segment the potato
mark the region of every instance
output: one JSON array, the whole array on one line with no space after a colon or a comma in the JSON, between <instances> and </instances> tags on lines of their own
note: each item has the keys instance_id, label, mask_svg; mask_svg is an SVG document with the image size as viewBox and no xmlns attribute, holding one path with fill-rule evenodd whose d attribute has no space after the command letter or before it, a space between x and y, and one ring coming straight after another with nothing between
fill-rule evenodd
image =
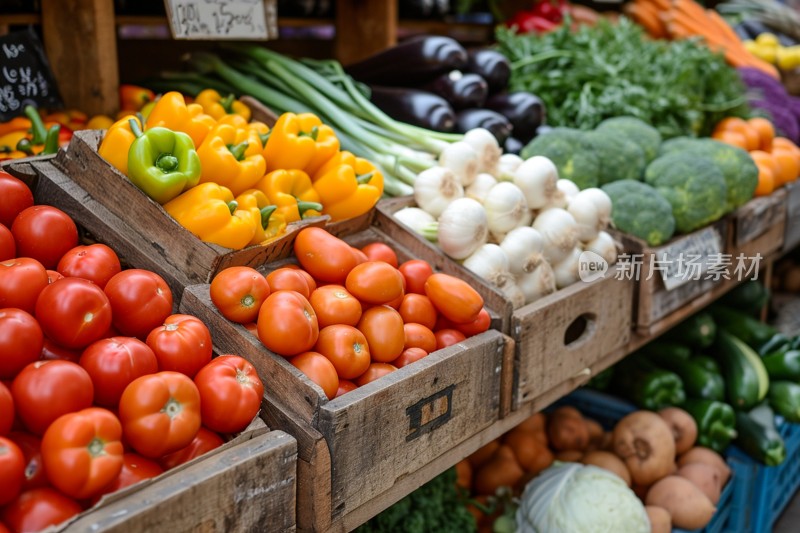
<instances>
[{"instance_id":1,"label":"potato","mask_svg":"<svg viewBox=\"0 0 800 533\"><path fill-rule=\"evenodd\" d=\"M584 454L582 451L576 450L565 450L558 453L555 457L556 460L564 462L580 462Z\"/></svg>"},{"instance_id":2,"label":"potato","mask_svg":"<svg viewBox=\"0 0 800 533\"><path fill-rule=\"evenodd\" d=\"M637 411L626 416L618 422L614 430L613 439L613 450L625 463L635 484L648 486L671 473L674 466L675 450L675 441L668 425L658 414L650 411Z\"/></svg>"},{"instance_id":3,"label":"potato","mask_svg":"<svg viewBox=\"0 0 800 533\"><path fill-rule=\"evenodd\" d=\"M607 451L597 450L585 454L581 460L582 464L594 465L607 470L617 475L624 480L630 488L632 482L630 474L627 468L621 459L612 453Z\"/></svg>"},{"instance_id":4,"label":"potato","mask_svg":"<svg viewBox=\"0 0 800 533\"><path fill-rule=\"evenodd\" d=\"M698 429L695 420L685 410L675 407L668 407L657 412L668 424L674 436L675 442L676 453L679 454L686 452L694 445L697 437Z\"/></svg>"},{"instance_id":5,"label":"potato","mask_svg":"<svg viewBox=\"0 0 800 533\"><path fill-rule=\"evenodd\" d=\"M677 475L689 480L703 492L708 497L712 504L716 505L719 500L723 486L719 470L714 466L704 463L690 463L683 466L678 470Z\"/></svg>"},{"instance_id":6,"label":"potato","mask_svg":"<svg viewBox=\"0 0 800 533\"><path fill-rule=\"evenodd\" d=\"M514 487L522 477L524 473L517 461L512 450L508 447L502 444L495 452L490 459L481 466L475 473L473 480L473 488L476 494L493 495L499 487L504 486Z\"/></svg>"},{"instance_id":7,"label":"potato","mask_svg":"<svg viewBox=\"0 0 800 533\"><path fill-rule=\"evenodd\" d=\"M646 505L661 507L668 511L672 518L672 523L674 527L692 530L705 527L710 521L715 511L715 507L704 493L690 481L682 477L670 475L655 483L648 492L645 501Z\"/></svg>"},{"instance_id":8,"label":"potato","mask_svg":"<svg viewBox=\"0 0 800 533\"><path fill-rule=\"evenodd\" d=\"M715 467L720 474L720 483L723 488L732 474L730 468L723 458L715 451L708 448L698 446L691 449L687 452L679 457L677 462L679 467L692 463L704 463Z\"/></svg>"},{"instance_id":9,"label":"potato","mask_svg":"<svg viewBox=\"0 0 800 533\"><path fill-rule=\"evenodd\" d=\"M668 511L660 507L648 505L644 507L647 513L651 528L651 533L670 533L672 529L671 517Z\"/></svg>"},{"instance_id":10,"label":"potato","mask_svg":"<svg viewBox=\"0 0 800 533\"><path fill-rule=\"evenodd\" d=\"M574 450L584 451L589 442L589 432L585 420L579 411L571 407L565 406L557 409L548 416L547 435L550 446L556 451Z\"/></svg>"}]
</instances>

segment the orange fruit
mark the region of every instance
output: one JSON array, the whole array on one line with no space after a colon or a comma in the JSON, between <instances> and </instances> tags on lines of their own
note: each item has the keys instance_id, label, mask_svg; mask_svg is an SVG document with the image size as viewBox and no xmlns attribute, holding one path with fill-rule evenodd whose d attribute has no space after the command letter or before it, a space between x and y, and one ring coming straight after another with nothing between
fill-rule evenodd
<instances>
[{"instance_id":1,"label":"orange fruit","mask_svg":"<svg viewBox=\"0 0 800 533\"><path fill-rule=\"evenodd\" d=\"M781 186L789 182L795 181L800 173L800 156L787 149L779 148L772 151L772 155L780 171L780 178L775 181L780 181L775 186Z\"/></svg>"},{"instance_id":2,"label":"orange fruit","mask_svg":"<svg viewBox=\"0 0 800 533\"><path fill-rule=\"evenodd\" d=\"M745 125L741 131L745 138L747 149L749 151L762 149L761 144L760 136L758 130L754 128L749 125Z\"/></svg>"},{"instance_id":3,"label":"orange fruit","mask_svg":"<svg viewBox=\"0 0 800 533\"><path fill-rule=\"evenodd\" d=\"M747 139L743 133L731 130L721 130L719 131L715 131L712 138L721 142L738 147L743 149L748 150L748 144Z\"/></svg>"},{"instance_id":4,"label":"orange fruit","mask_svg":"<svg viewBox=\"0 0 800 533\"><path fill-rule=\"evenodd\" d=\"M747 126L747 122L741 118L735 117L727 117L716 124L715 128L715 132L722 131L732 131L741 132L743 128Z\"/></svg>"},{"instance_id":5,"label":"orange fruit","mask_svg":"<svg viewBox=\"0 0 800 533\"><path fill-rule=\"evenodd\" d=\"M780 137L775 137L772 144L772 150L781 149L786 149L794 153L800 158L800 148L796 145L790 140L786 138Z\"/></svg>"},{"instance_id":6,"label":"orange fruit","mask_svg":"<svg viewBox=\"0 0 800 533\"><path fill-rule=\"evenodd\" d=\"M759 139L759 149L766 151L771 151L773 140L775 136L775 132L773 124L767 119L760 117L756 117L748 120L747 122L749 127L757 132Z\"/></svg>"},{"instance_id":7,"label":"orange fruit","mask_svg":"<svg viewBox=\"0 0 800 533\"><path fill-rule=\"evenodd\" d=\"M771 194L775 188L774 174L770 168L765 166L758 166L759 170L757 187L755 191L755 196L765 196Z\"/></svg>"}]
</instances>

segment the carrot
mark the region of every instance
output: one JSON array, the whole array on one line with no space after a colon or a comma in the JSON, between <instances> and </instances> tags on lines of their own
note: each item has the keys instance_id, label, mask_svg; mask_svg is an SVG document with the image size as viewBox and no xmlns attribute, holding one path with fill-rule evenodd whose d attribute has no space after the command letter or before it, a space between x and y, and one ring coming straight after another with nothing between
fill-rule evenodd
<instances>
[{"instance_id":1,"label":"carrot","mask_svg":"<svg viewBox=\"0 0 800 533\"><path fill-rule=\"evenodd\" d=\"M707 18L704 8L692 0L674 0L672 6L672 10L684 13L687 16L698 21L702 21Z\"/></svg>"},{"instance_id":2,"label":"carrot","mask_svg":"<svg viewBox=\"0 0 800 533\"><path fill-rule=\"evenodd\" d=\"M718 28L721 33L728 41L742 44L741 40L727 23L715 10L707 10L707 14L710 21L713 24Z\"/></svg>"},{"instance_id":3,"label":"carrot","mask_svg":"<svg viewBox=\"0 0 800 533\"><path fill-rule=\"evenodd\" d=\"M658 16L658 12L653 10L650 5L643 5L628 3L624 11L630 16L652 36L657 38L666 36L665 28Z\"/></svg>"},{"instance_id":4,"label":"carrot","mask_svg":"<svg viewBox=\"0 0 800 533\"><path fill-rule=\"evenodd\" d=\"M721 46L725 46L727 43L718 32L713 31L703 19L696 19L679 10L674 10L671 12L672 22L679 24L692 32L696 35L703 37L707 43Z\"/></svg>"}]
</instances>

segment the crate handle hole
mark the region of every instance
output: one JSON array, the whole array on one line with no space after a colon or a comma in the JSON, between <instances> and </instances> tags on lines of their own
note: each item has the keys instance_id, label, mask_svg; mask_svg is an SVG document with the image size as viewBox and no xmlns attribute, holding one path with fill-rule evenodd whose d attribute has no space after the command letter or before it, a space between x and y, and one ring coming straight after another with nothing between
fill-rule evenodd
<instances>
[{"instance_id":1,"label":"crate handle hole","mask_svg":"<svg viewBox=\"0 0 800 533\"><path fill-rule=\"evenodd\" d=\"M586 339L591 336L596 328L596 315L592 313L584 313L576 318L567 328L564 335L564 344L567 346L577 343Z\"/></svg>"}]
</instances>

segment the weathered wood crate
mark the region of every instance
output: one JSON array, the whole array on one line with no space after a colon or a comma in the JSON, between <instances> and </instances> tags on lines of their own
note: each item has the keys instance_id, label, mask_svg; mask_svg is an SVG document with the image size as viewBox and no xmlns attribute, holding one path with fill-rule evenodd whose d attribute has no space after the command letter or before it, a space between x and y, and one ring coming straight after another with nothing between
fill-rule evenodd
<instances>
[{"instance_id":1,"label":"weathered wood crate","mask_svg":"<svg viewBox=\"0 0 800 533\"><path fill-rule=\"evenodd\" d=\"M404 197L380 202L374 224L398 242L414 250L420 257L433 263L442 270L469 281L481 294L487 302L502 313L502 331L512 337L516 344L513 378L505 384L512 402L511 409L515 411L521 404L551 395L555 389L575 388L590 378L594 364L627 344L630 334L633 281L620 276L614 267L610 268L603 277L588 283L580 282L516 310L498 289L446 256L436 247L396 220L392 215L401 208L414 205L413 197Z\"/></svg>"},{"instance_id":2,"label":"weathered wood crate","mask_svg":"<svg viewBox=\"0 0 800 533\"><path fill-rule=\"evenodd\" d=\"M784 250L790 250L796 247L800 242L800 181L796 181L785 185L786 197L786 218L784 240Z\"/></svg>"},{"instance_id":3,"label":"weathered wood crate","mask_svg":"<svg viewBox=\"0 0 800 533\"><path fill-rule=\"evenodd\" d=\"M728 235L727 252L733 256L741 254L747 257L759 254L765 257L778 251L783 247L785 234L788 230L787 225L787 189L779 189L770 195L752 199L732 213L730 219L730 227Z\"/></svg>"},{"instance_id":4,"label":"weathered wood crate","mask_svg":"<svg viewBox=\"0 0 800 533\"><path fill-rule=\"evenodd\" d=\"M87 130L76 132L68 147L43 166L37 165L38 169L55 177L58 173L64 174L83 190L81 197L84 201L102 209L104 213L112 215L121 223L117 229L125 234L136 234L135 239L141 242L153 265L152 269L182 288L191 284L208 283L217 272L231 266L256 266L280 257L290 250L296 233L303 226L309 224L326 225L332 233L339 233L343 224L348 228L355 223L367 228L374 215L374 210L356 219L329 224L326 216L288 225L285 235L269 244L252 246L236 251L202 241L178 223L158 204L141 191L125 176L103 159L97 151L104 132Z\"/></svg>"},{"instance_id":5,"label":"weathered wood crate","mask_svg":"<svg viewBox=\"0 0 800 533\"><path fill-rule=\"evenodd\" d=\"M211 302L208 284L190 286L185 290L180 309L201 318L210 328L218 350L242 355L252 362L260 374L267 377L263 414L269 425L287 431L299 441L298 529L319 531L342 531L352 529L438 473L428 468L423 475L417 472L500 420L502 370L511 366L512 346L499 331L491 330L441 350L334 400L328 400L323 391L284 358L269 351L242 326L224 319ZM346 238L351 245L359 246L376 241L388 243L403 261L417 256L376 229L371 228Z\"/></svg>"}]
</instances>

